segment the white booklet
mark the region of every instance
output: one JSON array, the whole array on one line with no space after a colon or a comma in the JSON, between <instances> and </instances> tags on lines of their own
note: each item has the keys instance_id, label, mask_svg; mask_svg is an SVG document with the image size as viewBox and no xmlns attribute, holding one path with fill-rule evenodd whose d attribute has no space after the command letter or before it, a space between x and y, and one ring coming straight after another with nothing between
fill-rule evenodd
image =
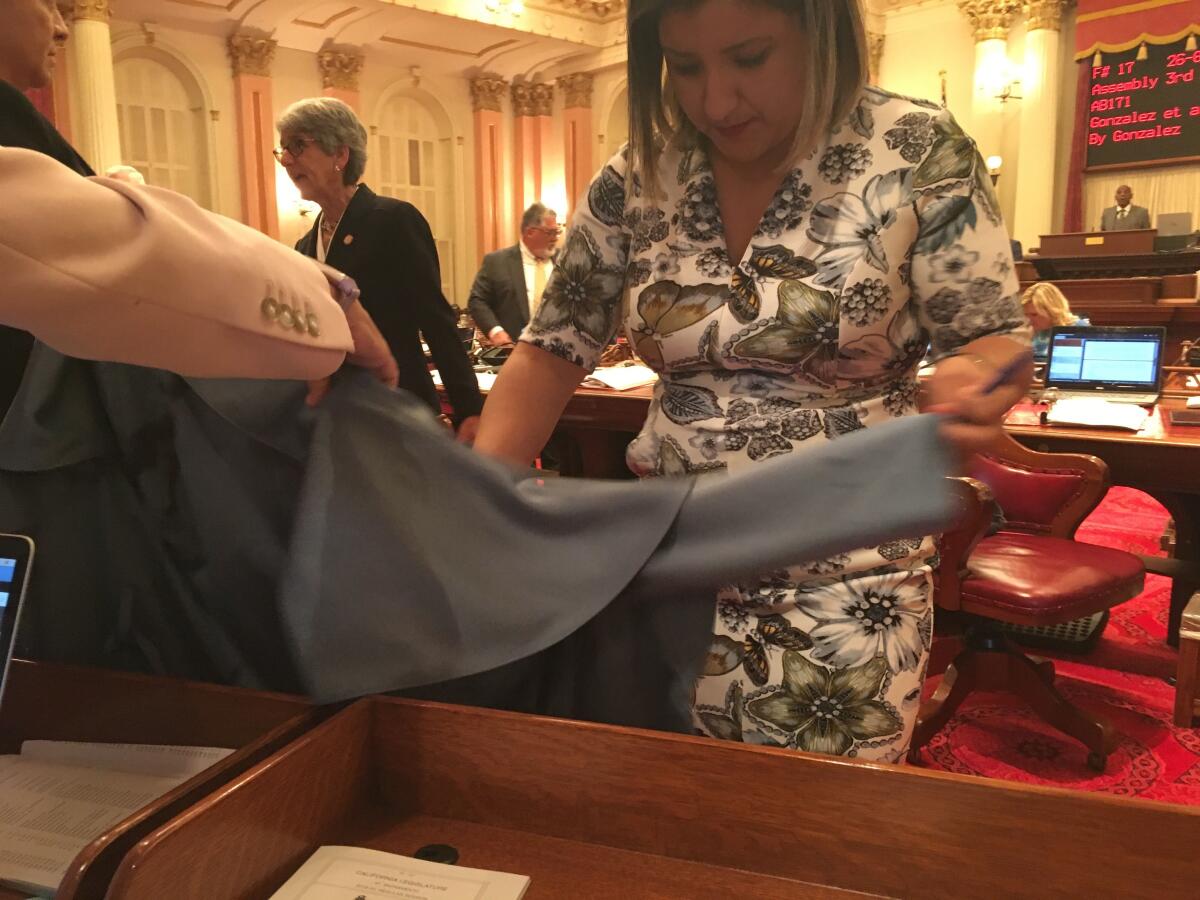
<instances>
[{"instance_id":1,"label":"white booklet","mask_svg":"<svg viewBox=\"0 0 1200 900\"><path fill-rule=\"evenodd\" d=\"M269 900L424 900L519 900L525 893L530 881L529 877L430 862L387 852L344 846L323 846L316 851Z\"/></svg>"},{"instance_id":2,"label":"white booklet","mask_svg":"<svg viewBox=\"0 0 1200 900\"><path fill-rule=\"evenodd\" d=\"M1122 429L1136 432L1141 429L1149 415L1147 411L1136 404L1113 402L1098 398L1063 398L1053 403L1045 415L1047 424L1069 425L1087 427Z\"/></svg>"},{"instance_id":3,"label":"white booklet","mask_svg":"<svg viewBox=\"0 0 1200 900\"><path fill-rule=\"evenodd\" d=\"M602 367L596 369L584 379L584 384L590 386L601 386L620 391L629 390L641 386L654 384L658 379L657 373L643 365L636 364L624 366Z\"/></svg>"},{"instance_id":4,"label":"white booklet","mask_svg":"<svg viewBox=\"0 0 1200 900\"><path fill-rule=\"evenodd\" d=\"M25 741L19 755L0 756L0 881L34 893L53 894L75 856L90 842L111 827L234 751L220 748L43 741Z\"/></svg>"}]
</instances>

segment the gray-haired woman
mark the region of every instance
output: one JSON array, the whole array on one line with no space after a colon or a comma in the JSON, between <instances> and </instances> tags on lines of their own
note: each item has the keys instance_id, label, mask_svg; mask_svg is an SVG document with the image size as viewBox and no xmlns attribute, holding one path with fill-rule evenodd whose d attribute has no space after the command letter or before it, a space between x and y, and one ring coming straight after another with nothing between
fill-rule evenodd
<instances>
[{"instance_id":1,"label":"gray-haired woman","mask_svg":"<svg viewBox=\"0 0 1200 900\"><path fill-rule=\"evenodd\" d=\"M1031 365L991 394L984 387L1029 351L1011 253L992 187L975 145L945 109L866 86L866 38L859 0L632 0L628 3L630 144L606 165L577 209L541 304L491 392L476 449L522 463L539 449L578 383L622 323L638 354L661 375L646 422L626 456L638 475L743 471L775 456L806 453L847 433L917 412L917 366L930 342L940 365L926 387L931 402L961 418L945 432L964 454L980 449L1000 433L1003 412L1024 393ZM918 533L730 586L718 596L710 651L694 694L693 725L707 735L891 762L904 757L916 719L931 640L933 539ZM750 539L730 530L730 543Z\"/></svg>"},{"instance_id":2,"label":"gray-haired woman","mask_svg":"<svg viewBox=\"0 0 1200 900\"><path fill-rule=\"evenodd\" d=\"M304 199L317 203L322 209L313 228L295 245L299 252L327 263L353 277L361 290L361 300L389 344L399 368L399 386L420 396L437 413L441 407L420 345L423 334L449 396L460 441L473 441L482 403L474 373L456 332L456 317L442 293L439 263L435 244L428 222L412 204L377 195L361 182L367 159L367 133L351 107L333 98L311 98L295 102L284 111L277 124L282 141L275 154Z\"/></svg>"}]
</instances>

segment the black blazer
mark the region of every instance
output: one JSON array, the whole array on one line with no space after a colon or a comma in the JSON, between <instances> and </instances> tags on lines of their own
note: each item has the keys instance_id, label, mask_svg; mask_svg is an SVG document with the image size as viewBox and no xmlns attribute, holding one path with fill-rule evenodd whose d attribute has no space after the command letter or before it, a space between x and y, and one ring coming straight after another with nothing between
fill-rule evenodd
<instances>
[{"instance_id":1,"label":"black blazer","mask_svg":"<svg viewBox=\"0 0 1200 900\"><path fill-rule=\"evenodd\" d=\"M468 309L478 327L486 334L499 324L515 341L531 319L520 244L486 254L469 293Z\"/></svg>"},{"instance_id":2,"label":"black blazer","mask_svg":"<svg viewBox=\"0 0 1200 900\"><path fill-rule=\"evenodd\" d=\"M329 245L327 263L353 277L361 290L361 301L389 344L399 368L399 386L419 396L433 409L440 412L440 405L421 345L422 333L445 386L457 421L480 413L482 402L474 372L456 330L456 317L442 293L436 246L428 222L412 204L375 194L364 183L350 201ZM317 223L296 245L296 250L310 257L317 258Z\"/></svg>"},{"instance_id":3,"label":"black blazer","mask_svg":"<svg viewBox=\"0 0 1200 900\"><path fill-rule=\"evenodd\" d=\"M0 146L33 150L53 158L82 175L89 176L94 174L92 169L22 92L7 82L0 80ZM7 326L0 326L0 420L7 411L21 382L34 342L32 335L27 332Z\"/></svg>"}]
</instances>

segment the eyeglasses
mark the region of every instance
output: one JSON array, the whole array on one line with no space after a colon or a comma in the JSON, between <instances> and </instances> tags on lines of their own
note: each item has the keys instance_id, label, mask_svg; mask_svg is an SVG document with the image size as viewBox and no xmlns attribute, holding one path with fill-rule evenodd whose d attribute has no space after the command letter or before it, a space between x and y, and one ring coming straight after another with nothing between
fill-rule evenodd
<instances>
[{"instance_id":1,"label":"eyeglasses","mask_svg":"<svg viewBox=\"0 0 1200 900\"><path fill-rule=\"evenodd\" d=\"M306 148L315 141L305 138L295 138L272 150L273 155L278 161L282 162L284 152L289 153L293 159L299 158Z\"/></svg>"},{"instance_id":2,"label":"eyeglasses","mask_svg":"<svg viewBox=\"0 0 1200 900\"><path fill-rule=\"evenodd\" d=\"M533 229L549 236L557 237L562 235L565 229L561 226L551 227L541 226L534 226Z\"/></svg>"}]
</instances>

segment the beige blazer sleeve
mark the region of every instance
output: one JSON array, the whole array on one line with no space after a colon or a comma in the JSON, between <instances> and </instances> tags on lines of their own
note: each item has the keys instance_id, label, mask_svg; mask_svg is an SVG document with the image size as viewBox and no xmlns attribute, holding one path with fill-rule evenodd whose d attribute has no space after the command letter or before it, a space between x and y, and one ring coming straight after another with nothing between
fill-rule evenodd
<instances>
[{"instance_id":1,"label":"beige blazer sleeve","mask_svg":"<svg viewBox=\"0 0 1200 900\"><path fill-rule=\"evenodd\" d=\"M203 210L188 198L170 191L103 178L84 178L44 155L25 150L0 148L0 322L29 331L42 341L66 355L167 369L187 376L314 379L335 371L353 345L345 316L331 296L325 279L312 261L249 227Z\"/></svg>"}]
</instances>

